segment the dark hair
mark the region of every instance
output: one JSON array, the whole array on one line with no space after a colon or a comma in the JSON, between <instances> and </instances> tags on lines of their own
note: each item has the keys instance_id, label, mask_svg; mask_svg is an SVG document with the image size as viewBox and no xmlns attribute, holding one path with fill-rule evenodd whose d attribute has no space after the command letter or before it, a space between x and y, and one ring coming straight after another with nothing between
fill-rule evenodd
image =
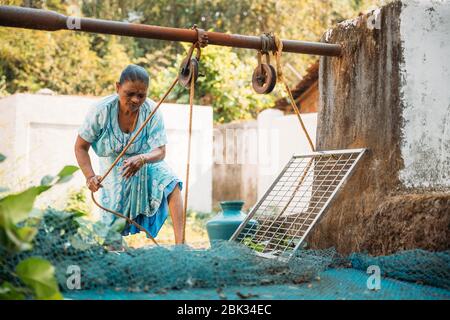
<instances>
[{"instance_id":1,"label":"dark hair","mask_svg":"<svg viewBox=\"0 0 450 320\"><path fill-rule=\"evenodd\" d=\"M120 78L119 83L122 84L127 81L138 81L143 82L147 87L149 83L149 76L147 72L144 68L134 64L129 64L122 72Z\"/></svg>"}]
</instances>

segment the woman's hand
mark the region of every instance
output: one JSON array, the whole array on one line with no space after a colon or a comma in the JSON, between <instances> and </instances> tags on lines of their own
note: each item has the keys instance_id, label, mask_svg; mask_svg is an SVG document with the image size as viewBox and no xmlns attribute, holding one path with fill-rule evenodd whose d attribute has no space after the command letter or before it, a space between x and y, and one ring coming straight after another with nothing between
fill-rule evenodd
<instances>
[{"instance_id":1,"label":"woman's hand","mask_svg":"<svg viewBox=\"0 0 450 320\"><path fill-rule=\"evenodd\" d=\"M145 164L145 158L141 155L137 155L124 160L122 170L122 176L126 179L127 179L135 175L138 170Z\"/></svg>"},{"instance_id":2,"label":"woman's hand","mask_svg":"<svg viewBox=\"0 0 450 320\"><path fill-rule=\"evenodd\" d=\"M96 175L91 177L90 177L86 180L86 184L90 191L95 192L100 188L104 186L100 184L101 176Z\"/></svg>"}]
</instances>

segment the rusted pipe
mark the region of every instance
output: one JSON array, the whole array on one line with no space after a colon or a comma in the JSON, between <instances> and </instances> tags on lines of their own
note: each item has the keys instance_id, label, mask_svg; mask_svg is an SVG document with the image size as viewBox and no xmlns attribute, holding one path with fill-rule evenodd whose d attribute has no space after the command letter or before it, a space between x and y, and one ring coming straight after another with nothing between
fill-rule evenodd
<instances>
[{"instance_id":1,"label":"rusted pipe","mask_svg":"<svg viewBox=\"0 0 450 320\"><path fill-rule=\"evenodd\" d=\"M50 31L63 30L68 30L107 34L153 39L186 42L192 43L197 41L197 31L190 29L183 29L130 23L97 19L72 17L68 16L52 11L12 6L0 6L0 26L42 30ZM316 42L311 42L292 40L282 40L283 44L283 51L288 52L321 55L328 56L339 56L341 53L341 45ZM234 34L227 34L215 32L207 32L208 44L260 50L262 49L262 38L257 36L249 36ZM271 37L268 46L270 51L275 50L275 43Z\"/></svg>"}]
</instances>

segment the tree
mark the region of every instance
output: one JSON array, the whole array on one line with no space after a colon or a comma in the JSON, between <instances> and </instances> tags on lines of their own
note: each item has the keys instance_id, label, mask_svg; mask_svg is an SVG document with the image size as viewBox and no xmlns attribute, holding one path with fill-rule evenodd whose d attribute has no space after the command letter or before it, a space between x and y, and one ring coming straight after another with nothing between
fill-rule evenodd
<instances>
[{"instance_id":1,"label":"tree","mask_svg":"<svg viewBox=\"0 0 450 320\"><path fill-rule=\"evenodd\" d=\"M47 87L61 94L88 94L101 95L109 93L122 68L132 61L150 69L153 80L152 94L160 94L167 84L167 77L175 77L185 47L181 43L105 35L67 32L49 32L0 28L0 94L28 91L32 92ZM264 32L274 32L283 39L318 41L326 30L344 19L356 17L358 13L373 4L381 4L383 0L239 0L81 0L70 4L78 3L82 16L182 28L190 28L195 22L201 28L211 31L226 32L248 35L259 35ZM215 119L220 122L227 122L236 119L243 119L253 116L262 108L270 107L274 97L254 97L249 81L256 63L256 51L250 50L208 46L204 53L210 52L202 61L206 77L199 80L199 96L202 102L213 105L216 114ZM283 57L283 65L289 64L296 72L285 68L288 85L293 86L299 81L296 74L303 74L317 56L285 53ZM0 0L3 3L55 10L68 15L68 2L60 0ZM176 95L171 97L172 101L187 102L186 95L178 91Z\"/></svg>"}]
</instances>

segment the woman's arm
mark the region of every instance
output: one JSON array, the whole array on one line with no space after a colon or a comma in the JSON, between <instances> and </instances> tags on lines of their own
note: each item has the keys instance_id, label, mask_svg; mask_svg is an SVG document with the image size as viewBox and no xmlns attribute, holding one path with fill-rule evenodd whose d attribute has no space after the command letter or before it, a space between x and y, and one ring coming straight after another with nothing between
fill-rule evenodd
<instances>
[{"instance_id":1,"label":"woman's arm","mask_svg":"<svg viewBox=\"0 0 450 320\"><path fill-rule=\"evenodd\" d=\"M136 172L146 163L152 163L162 161L165 157L166 152L165 145L158 147L148 153L142 154L137 155L129 158L124 161L122 169L122 176L125 178L129 178L135 175Z\"/></svg>"},{"instance_id":2,"label":"woman's arm","mask_svg":"<svg viewBox=\"0 0 450 320\"><path fill-rule=\"evenodd\" d=\"M156 148L149 153L143 154L142 155L146 163L150 163L157 162L164 160L166 154L166 150L165 145Z\"/></svg>"},{"instance_id":3,"label":"woman's arm","mask_svg":"<svg viewBox=\"0 0 450 320\"><path fill-rule=\"evenodd\" d=\"M76 140L74 150L75 148L75 154L78 164L86 179L87 184L89 189L94 192L98 190L102 186L100 183L100 176L96 176L94 171L92 167L91 160L88 152L91 144L83 139L78 135Z\"/></svg>"}]
</instances>

